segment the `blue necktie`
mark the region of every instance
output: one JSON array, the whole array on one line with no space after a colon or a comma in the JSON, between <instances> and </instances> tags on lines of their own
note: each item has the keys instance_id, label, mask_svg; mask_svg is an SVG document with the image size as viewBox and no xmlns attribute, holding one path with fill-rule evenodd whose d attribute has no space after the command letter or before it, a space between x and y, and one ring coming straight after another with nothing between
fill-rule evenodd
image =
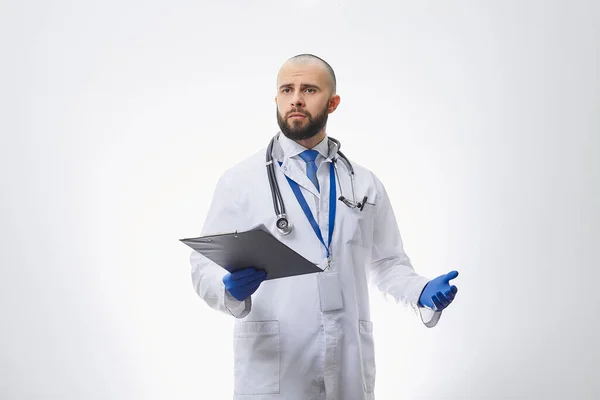
<instances>
[{"instance_id":1,"label":"blue necktie","mask_svg":"<svg viewBox=\"0 0 600 400\"><path fill-rule=\"evenodd\" d=\"M316 173L317 173L317 168L315 160L319 153L315 150L306 150L298 155L306 162L307 166L306 174L315 186L320 193L320 190L318 181Z\"/></svg>"}]
</instances>

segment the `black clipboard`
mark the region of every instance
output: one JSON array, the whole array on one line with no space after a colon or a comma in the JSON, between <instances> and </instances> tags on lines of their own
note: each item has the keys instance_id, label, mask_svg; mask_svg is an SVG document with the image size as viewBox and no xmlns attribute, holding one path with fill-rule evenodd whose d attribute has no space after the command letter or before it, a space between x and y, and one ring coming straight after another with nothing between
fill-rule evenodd
<instances>
[{"instance_id":1,"label":"black clipboard","mask_svg":"<svg viewBox=\"0 0 600 400\"><path fill-rule=\"evenodd\" d=\"M195 238L179 239L185 244L230 272L234 272L249 267L265 271L267 280L320 272L323 270L287 246L269 233L261 229L255 229L247 231L203 236Z\"/></svg>"}]
</instances>

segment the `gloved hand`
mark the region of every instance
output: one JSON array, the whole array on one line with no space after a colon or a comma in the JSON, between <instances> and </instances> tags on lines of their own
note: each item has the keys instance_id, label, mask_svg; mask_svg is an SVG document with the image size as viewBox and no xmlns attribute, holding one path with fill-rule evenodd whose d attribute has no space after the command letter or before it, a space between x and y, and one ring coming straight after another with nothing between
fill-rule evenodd
<instances>
[{"instance_id":1,"label":"gloved hand","mask_svg":"<svg viewBox=\"0 0 600 400\"><path fill-rule=\"evenodd\" d=\"M452 271L447 274L442 275L428 282L421 294L419 301L419 306L433 309L436 311L440 311L444 309L453 301L458 290L456 286L448 284L451 279L455 279L458 275L458 271Z\"/></svg>"},{"instance_id":2,"label":"gloved hand","mask_svg":"<svg viewBox=\"0 0 600 400\"><path fill-rule=\"evenodd\" d=\"M262 281L266 279L266 273L263 271L258 271L253 268L246 268L233 273L229 273L222 278L223 282L227 290L233 297L239 301L243 301L256 291L262 282Z\"/></svg>"}]
</instances>

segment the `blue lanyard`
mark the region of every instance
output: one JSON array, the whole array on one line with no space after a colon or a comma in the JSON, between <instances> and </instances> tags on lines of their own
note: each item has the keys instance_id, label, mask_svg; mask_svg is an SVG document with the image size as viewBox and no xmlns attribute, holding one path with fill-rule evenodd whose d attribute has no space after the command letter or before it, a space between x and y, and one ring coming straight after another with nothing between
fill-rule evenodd
<instances>
[{"instance_id":1,"label":"blue lanyard","mask_svg":"<svg viewBox=\"0 0 600 400\"><path fill-rule=\"evenodd\" d=\"M330 162L330 190L329 213L329 223L328 228L329 234L328 241L328 245L325 245L319 226L315 220L309 207L300 189L298 184L286 176L286 178L292 189L298 201L313 229L315 233L327 251L327 258L330 258L330 247L333 234L336 211L336 189L335 172L333 162Z\"/></svg>"}]
</instances>

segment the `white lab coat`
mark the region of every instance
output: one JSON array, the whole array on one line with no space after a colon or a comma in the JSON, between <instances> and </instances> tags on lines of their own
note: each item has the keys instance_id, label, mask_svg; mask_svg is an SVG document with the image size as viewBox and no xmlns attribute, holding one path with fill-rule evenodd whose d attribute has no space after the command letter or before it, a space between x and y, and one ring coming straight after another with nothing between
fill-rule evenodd
<instances>
[{"instance_id":1,"label":"white lab coat","mask_svg":"<svg viewBox=\"0 0 600 400\"><path fill-rule=\"evenodd\" d=\"M370 314L368 283L396 301L409 305L420 311L424 323L430 327L436 324L441 314L417 307L418 298L428 280L415 272L405 252L392 208L384 187L374 174L356 163L349 157L355 171L355 191L357 200L368 195L368 203L362 211L349 208L338 200L331 249L332 264L325 272L264 281L255 293L243 302L239 302L226 292L222 279L226 271L195 251L191 255L192 279L196 292L211 307L236 317L233 334L234 346L234 399L275 400L374 400L375 369L373 330ZM280 134L273 149L275 164L276 175L289 219L295 226L291 234L282 237L276 230L272 198L265 165L265 148L225 172L218 182L202 233L209 234L247 230L263 224L281 241L312 262L325 266L326 251L314 232L283 174L298 183L327 243L329 210L329 163L337 151L337 145L327 145L327 139L314 148L330 157L320 159L317 174L320 186L320 194L305 174L304 161L291 155L298 154L304 148ZM346 166L338 160L339 181L347 198L353 196Z\"/></svg>"}]
</instances>

